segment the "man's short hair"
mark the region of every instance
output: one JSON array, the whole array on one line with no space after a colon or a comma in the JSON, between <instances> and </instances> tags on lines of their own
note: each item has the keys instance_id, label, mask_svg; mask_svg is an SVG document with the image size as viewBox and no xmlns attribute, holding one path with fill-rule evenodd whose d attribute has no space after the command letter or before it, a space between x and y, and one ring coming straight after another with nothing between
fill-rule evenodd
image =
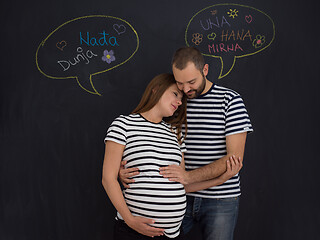
<instances>
[{"instance_id":1,"label":"man's short hair","mask_svg":"<svg viewBox=\"0 0 320 240\"><path fill-rule=\"evenodd\" d=\"M204 58L200 51L197 48L193 47L181 47L183 48L179 48L174 54L172 60L172 66L176 67L177 69L182 70L186 67L189 62L195 63L194 64L195 66L201 73L205 64Z\"/></svg>"}]
</instances>

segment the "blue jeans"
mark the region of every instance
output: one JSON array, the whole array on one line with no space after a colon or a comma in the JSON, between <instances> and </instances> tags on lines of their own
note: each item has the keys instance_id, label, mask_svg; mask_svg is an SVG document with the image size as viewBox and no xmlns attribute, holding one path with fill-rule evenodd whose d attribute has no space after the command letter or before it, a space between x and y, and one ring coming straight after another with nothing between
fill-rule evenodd
<instances>
[{"instance_id":1,"label":"blue jeans","mask_svg":"<svg viewBox=\"0 0 320 240\"><path fill-rule=\"evenodd\" d=\"M204 240L233 240L233 234L236 224L238 215L239 201L239 197L215 199L187 196L187 207L184 219L182 223L182 227L185 234L189 232L195 223L199 223Z\"/></svg>"}]
</instances>

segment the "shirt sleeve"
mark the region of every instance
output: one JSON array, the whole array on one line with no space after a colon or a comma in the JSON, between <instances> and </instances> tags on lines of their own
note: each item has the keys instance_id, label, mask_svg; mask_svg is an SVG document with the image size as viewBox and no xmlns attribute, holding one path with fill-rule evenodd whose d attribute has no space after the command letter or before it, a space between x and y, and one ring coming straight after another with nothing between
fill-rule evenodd
<instances>
[{"instance_id":1,"label":"shirt sleeve","mask_svg":"<svg viewBox=\"0 0 320 240\"><path fill-rule=\"evenodd\" d=\"M180 145L181 152L185 153L186 151L187 153L187 149L184 141L184 136L182 139L182 143Z\"/></svg>"},{"instance_id":2,"label":"shirt sleeve","mask_svg":"<svg viewBox=\"0 0 320 240\"><path fill-rule=\"evenodd\" d=\"M225 134L226 136L230 135L245 132L251 133L253 130L249 116L246 109L243 101L240 95L234 95L228 103L227 108L225 115L226 122L225 127Z\"/></svg>"},{"instance_id":3,"label":"shirt sleeve","mask_svg":"<svg viewBox=\"0 0 320 240\"><path fill-rule=\"evenodd\" d=\"M127 139L127 135L125 119L124 118L120 116L114 120L108 129L107 132L106 136L104 140L105 142L108 141L112 141L118 143L122 145L126 145Z\"/></svg>"}]
</instances>

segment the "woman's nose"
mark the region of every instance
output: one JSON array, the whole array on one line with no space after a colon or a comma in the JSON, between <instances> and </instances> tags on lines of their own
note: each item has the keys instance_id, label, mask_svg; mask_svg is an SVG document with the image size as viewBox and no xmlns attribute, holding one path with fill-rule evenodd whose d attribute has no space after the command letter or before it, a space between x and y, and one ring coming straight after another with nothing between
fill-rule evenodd
<instances>
[{"instance_id":1,"label":"woman's nose","mask_svg":"<svg viewBox=\"0 0 320 240\"><path fill-rule=\"evenodd\" d=\"M179 99L177 102L178 105L181 105L182 103L181 99L180 101Z\"/></svg>"}]
</instances>

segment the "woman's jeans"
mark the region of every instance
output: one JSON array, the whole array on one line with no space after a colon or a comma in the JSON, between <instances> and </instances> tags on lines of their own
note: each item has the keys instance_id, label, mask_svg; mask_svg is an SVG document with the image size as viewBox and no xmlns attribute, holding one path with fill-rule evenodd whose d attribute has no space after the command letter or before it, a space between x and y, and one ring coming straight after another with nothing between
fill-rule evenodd
<instances>
[{"instance_id":1,"label":"woman's jeans","mask_svg":"<svg viewBox=\"0 0 320 240\"><path fill-rule=\"evenodd\" d=\"M183 231L186 235L189 232L195 223L199 223L202 233L203 239L208 240L233 240L233 234L236 224L238 215L239 201L239 197L227 198L214 199L210 198L206 198L187 196L187 207L185 216L182 225Z\"/></svg>"}]
</instances>

